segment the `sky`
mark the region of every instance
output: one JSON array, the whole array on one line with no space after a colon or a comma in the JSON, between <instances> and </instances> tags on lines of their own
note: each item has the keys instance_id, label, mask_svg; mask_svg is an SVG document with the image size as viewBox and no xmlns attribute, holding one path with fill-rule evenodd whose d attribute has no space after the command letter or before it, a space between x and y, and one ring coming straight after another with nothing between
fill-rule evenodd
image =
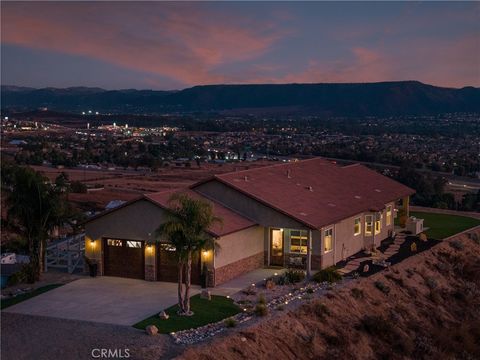
<instances>
[{"instance_id":1,"label":"sky","mask_svg":"<svg viewBox=\"0 0 480 360\"><path fill-rule=\"evenodd\" d=\"M414 80L445 87L480 86L480 3L476 2L73 2L1 2L1 84L37 87L89 86L110 89L128 88L170 90L205 84L260 83L374 82L381 81Z\"/></svg>"}]
</instances>

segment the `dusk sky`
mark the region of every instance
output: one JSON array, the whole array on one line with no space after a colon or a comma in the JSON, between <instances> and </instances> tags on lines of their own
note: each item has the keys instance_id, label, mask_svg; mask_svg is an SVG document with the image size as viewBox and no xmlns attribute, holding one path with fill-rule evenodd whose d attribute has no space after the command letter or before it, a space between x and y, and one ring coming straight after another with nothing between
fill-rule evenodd
<instances>
[{"instance_id":1,"label":"dusk sky","mask_svg":"<svg viewBox=\"0 0 480 360\"><path fill-rule=\"evenodd\" d=\"M480 4L473 2L355 2L263 2L183 3L149 2L2 2L1 35L2 84L38 87L96 86L108 89L130 88L149 89L178 89L201 84L236 83L347 82L368 82L398 80L416 80L435 85L453 87L480 86Z\"/></svg>"}]
</instances>

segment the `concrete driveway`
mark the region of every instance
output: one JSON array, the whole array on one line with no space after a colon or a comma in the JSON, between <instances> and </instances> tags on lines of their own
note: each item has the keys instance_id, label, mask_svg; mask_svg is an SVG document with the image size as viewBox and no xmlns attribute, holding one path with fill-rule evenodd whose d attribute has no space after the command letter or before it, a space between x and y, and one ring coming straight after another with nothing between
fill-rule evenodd
<instances>
[{"instance_id":1,"label":"concrete driveway","mask_svg":"<svg viewBox=\"0 0 480 360\"><path fill-rule=\"evenodd\" d=\"M5 309L4 312L46 316L52 317L122 325L132 325L177 303L177 284L164 282L149 282L140 280L112 277L97 277L80 279ZM200 286L192 286L192 296L200 292Z\"/></svg>"}]
</instances>

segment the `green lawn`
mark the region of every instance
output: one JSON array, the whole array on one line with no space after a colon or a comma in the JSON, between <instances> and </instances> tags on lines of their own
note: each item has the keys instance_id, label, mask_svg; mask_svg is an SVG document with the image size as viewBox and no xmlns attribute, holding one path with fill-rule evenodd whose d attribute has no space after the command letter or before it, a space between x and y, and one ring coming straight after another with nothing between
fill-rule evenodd
<instances>
[{"instance_id":1,"label":"green lawn","mask_svg":"<svg viewBox=\"0 0 480 360\"><path fill-rule=\"evenodd\" d=\"M64 284L50 284L52 285L47 285L36 289L30 292L15 296L15 297L8 298L6 299L2 299L0 303L0 308L3 309L34 297L63 285Z\"/></svg>"},{"instance_id":2,"label":"green lawn","mask_svg":"<svg viewBox=\"0 0 480 360\"><path fill-rule=\"evenodd\" d=\"M186 329L195 328L211 323L217 322L223 319L233 316L241 311L239 307L235 305L231 299L221 296L212 296L211 300L201 299L200 295L191 296L191 309L195 314L189 317L177 315L177 305L171 307L165 310L170 317L166 320L160 319L156 314L132 326L143 330L149 325L154 325L158 328L160 333L168 333Z\"/></svg>"},{"instance_id":3,"label":"green lawn","mask_svg":"<svg viewBox=\"0 0 480 360\"><path fill-rule=\"evenodd\" d=\"M410 216L413 216L424 219L424 227L429 227L430 229L426 231L427 237L440 240L475 226L480 225L480 220L468 217L455 215L420 212L410 212Z\"/></svg>"}]
</instances>

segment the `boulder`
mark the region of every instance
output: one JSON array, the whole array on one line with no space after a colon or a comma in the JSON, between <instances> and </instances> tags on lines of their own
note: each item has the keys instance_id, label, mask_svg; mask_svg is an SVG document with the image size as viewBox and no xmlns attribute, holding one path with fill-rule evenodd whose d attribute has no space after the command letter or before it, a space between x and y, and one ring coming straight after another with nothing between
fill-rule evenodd
<instances>
[{"instance_id":1,"label":"boulder","mask_svg":"<svg viewBox=\"0 0 480 360\"><path fill-rule=\"evenodd\" d=\"M158 334L158 328L154 325L151 325L147 326L145 330L148 335L153 336Z\"/></svg>"},{"instance_id":2,"label":"boulder","mask_svg":"<svg viewBox=\"0 0 480 360\"><path fill-rule=\"evenodd\" d=\"M211 294L209 290L202 290L201 295L200 293L200 298L203 299L211 300Z\"/></svg>"},{"instance_id":3,"label":"boulder","mask_svg":"<svg viewBox=\"0 0 480 360\"><path fill-rule=\"evenodd\" d=\"M158 314L158 315L160 319L166 320L170 317L169 316L165 311L163 311Z\"/></svg>"}]
</instances>

